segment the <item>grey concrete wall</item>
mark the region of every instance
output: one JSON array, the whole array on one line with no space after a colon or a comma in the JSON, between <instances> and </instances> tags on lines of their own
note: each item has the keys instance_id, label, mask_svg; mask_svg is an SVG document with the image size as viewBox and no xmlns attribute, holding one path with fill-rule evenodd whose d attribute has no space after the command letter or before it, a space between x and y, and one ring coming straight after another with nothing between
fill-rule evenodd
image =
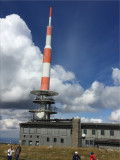
<instances>
[{"instance_id":1,"label":"grey concrete wall","mask_svg":"<svg viewBox=\"0 0 120 160\"><path fill-rule=\"evenodd\" d=\"M95 129L96 133L95 135L92 135L92 130L94 129L87 129L87 135L86 133L85 137L82 138L82 144L83 148L85 146L93 147L94 145L94 140L97 139L120 139L120 130L114 130L114 136L111 136L110 134L110 130L104 130L104 135L101 135L101 130L99 129ZM88 140L89 141L89 144L86 144L86 140ZM82 129L82 134L84 134L84 129ZM91 143L90 145L90 141L93 141L93 146ZM102 147L105 148L105 146ZM115 148L114 146L113 148ZM116 148L118 148L117 146ZM110 147L111 149L111 146Z\"/></svg>"},{"instance_id":2,"label":"grey concrete wall","mask_svg":"<svg viewBox=\"0 0 120 160\"><path fill-rule=\"evenodd\" d=\"M37 145L44 146L42 145L49 146L49 145L56 146L71 146L72 144L71 139L72 141L71 129L61 129L45 128L21 128L20 133L20 135L21 145L24 140L26 140L25 145L29 145L29 141L32 141L32 145L36 145L36 141L38 143L39 141L39 144ZM54 143L54 139L55 137L57 141L55 142ZM49 138L49 141L47 141L47 138Z\"/></svg>"},{"instance_id":3,"label":"grey concrete wall","mask_svg":"<svg viewBox=\"0 0 120 160\"><path fill-rule=\"evenodd\" d=\"M80 147L81 131L80 133L81 126L80 128L80 118L73 118L72 121L72 147Z\"/></svg>"},{"instance_id":4,"label":"grey concrete wall","mask_svg":"<svg viewBox=\"0 0 120 160\"><path fill-rule=\"evenodd\" d=\"M105 126L103 126L104 130L105 135L101 135L101 130L99 126L95 125L95 127L92 124L92 130L88 124L86 125L84 125L85 129L87 129L87 133L84 138L82 135L84 132L84 128L81 129L81 127L84 127L81 124L80 119L76 118L73 118L72 121L73 122L69 125L65 123L59 125L59 128L55 121L55 124L57 125L53 125L50 127L46 122L45 125L40 126L42 125L41 124L34 126L34 124L30 125L32 124L27 123L20 128L20 135L21 145L23 141L25 141L25 145L29 145L30 140L32 143L31 145L39 145L44 146L42 145L50 146L48 145L57 146L71 146L75 147L84 146L93 147L94 145L94 140L97 139L120 139L120 130L112 125L113 127L110 126L111 129L114 128L114 136L112 136L111 137L109 128ZM92 131L95 128L96 134L94 135L93 136ZM113 146L109 146L109 148L120 148L120 147ZM99 145L102 149L102 147L105 148L106 146ZM56 140L58 141L54 142L54 138L58 139ZM86 144L86 139L89 143L89 144ZM49 138L49 141L47 141L47 138ZM99 129L96 128L99 127ZM91 142L93 144L90 144ZM46 124L46 128L45 127ZM88 130L87 128L88 126ZM65 124L67 125L64 125ZM30 128L27 128L28 127ZM33 128L34 127L36 128Z\"/></svg>"},{"instance_id":5,"label":"grey concrete wall","mask_svg":"<svg viewBox=\"0 0 120 160\"><path fill-rule=\"evenodd\" d=\"M102 135L101 134L101 130L97 129L99 130L95 129L96 133L95 135L92 135L92 129L87 129L87 133L85 137L88 138L94 138L92 139L99 138L103 138L116 139L120 139L120 130L114 130L114 136L111 136L110 134L110 130L104 130L104 133L106 134ZM82 129L82 135L84 133L84 129Z\"/></svg>"}]
</instances>

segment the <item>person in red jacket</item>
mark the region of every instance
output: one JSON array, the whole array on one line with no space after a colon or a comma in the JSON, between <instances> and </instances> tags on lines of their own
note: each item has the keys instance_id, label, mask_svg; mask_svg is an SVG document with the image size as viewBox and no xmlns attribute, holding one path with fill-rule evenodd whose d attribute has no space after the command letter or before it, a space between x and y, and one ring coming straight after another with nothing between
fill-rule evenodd
<instances>
[{"instance_id":1,"label":"person in red jacket","mask_svg":"<svg viewBox=\"0 0 120 160\"><path fill-rule=\"evenodd\" d=\"M90 159L91 160L96 160L95 156L93 152L91 152Z\"/></svg>"}]
</instances>

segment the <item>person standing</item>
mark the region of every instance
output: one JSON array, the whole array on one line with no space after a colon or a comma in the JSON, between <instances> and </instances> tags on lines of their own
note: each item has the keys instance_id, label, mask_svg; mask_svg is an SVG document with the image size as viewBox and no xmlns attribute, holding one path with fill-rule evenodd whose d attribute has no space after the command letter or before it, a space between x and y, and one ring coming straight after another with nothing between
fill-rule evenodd
<instances>
[{"instance_id":1,"label":"person standing","mask_svg":"<svg viewBox=\"0 0 120 160\"><path fill-rule=\"evenodd\" d=\"M80 156L79 156L77 151L76 150L73 156L73 160L81 160Z\"/></svg>"},{"instance_id":2,"label":"person standing","mask_svg":"<svg viewBox=\"0 0 120 160\"><path fill-rule=\"evenodd\" d=\"M15 152L15 156L16 160L19 160L19 156L21 152L21 146L20 145L16 148Z\"/></svg>"},{"instance_id":3,"label":"person standing","mask_svg":"<svg viewBox=\"0 0 120 160\"><path fill-rule=\"evenodd\" d=\"M13 147L11 146L10 150L9 148L8 151L8 160L12 160L12 154L14 151Z\"/></svg>"},{"instance_id":4,"label":"person standing","mask_svg":"<svg viewBox=\"0 0 120 160\"><path fill-rule=\"evenodd\" d=\"M93 152L91 152L90 159L91 160L96 160L95 156Z\"/></svg>"}]
</instances>

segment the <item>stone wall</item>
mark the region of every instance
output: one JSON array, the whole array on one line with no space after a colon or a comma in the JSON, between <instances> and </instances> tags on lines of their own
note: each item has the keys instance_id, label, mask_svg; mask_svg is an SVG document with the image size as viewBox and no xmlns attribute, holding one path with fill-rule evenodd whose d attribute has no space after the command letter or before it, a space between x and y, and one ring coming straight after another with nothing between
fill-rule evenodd
<instances>
[{"instance_id":1,"label":"stone wall","mask_svg":"<svg viewBox=\"0 0 120 160\"><path fill-rule=\"evenodd\" d=\"M81 137L80 134L81 136L80 130L81 126L80 128L81 123L80 122L80 118L73 118L72 121L72 147L80 147L80 141Z\"/></svg>"}]
</instances>

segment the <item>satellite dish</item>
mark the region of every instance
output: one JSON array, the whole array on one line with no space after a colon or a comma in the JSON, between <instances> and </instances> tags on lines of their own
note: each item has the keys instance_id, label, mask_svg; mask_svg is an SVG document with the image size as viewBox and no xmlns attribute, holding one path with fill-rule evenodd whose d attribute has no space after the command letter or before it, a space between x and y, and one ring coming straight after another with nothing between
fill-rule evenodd
<instances>
[{"instance_id":1,"label":"satellite dish","mask_svg":"<svg viewBox=\"0 0 120 160\"><path fill-rule=\"evenodd\" d=\"M44 118L44 112L38 112L40 113L35 113L34 117L35 116L34 118L36 119L40 119Z\"/></svg>"}]
</instances>

